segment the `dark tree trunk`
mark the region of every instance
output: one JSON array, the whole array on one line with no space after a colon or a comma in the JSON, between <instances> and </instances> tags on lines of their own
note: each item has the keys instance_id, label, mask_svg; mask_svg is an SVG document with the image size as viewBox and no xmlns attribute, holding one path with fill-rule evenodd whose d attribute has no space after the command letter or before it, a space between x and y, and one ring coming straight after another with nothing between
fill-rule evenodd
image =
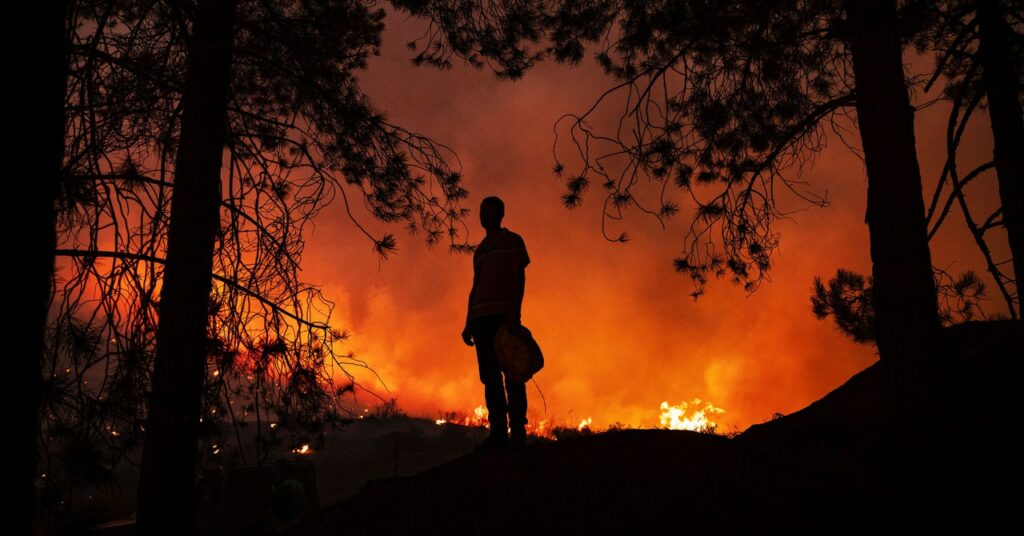
<instances>
[{"instance_id":1,"label":"dark tree trunk","mask_svg":"<svg viewBox=\"0 0 1024 536\"><path fill-rule=\"evenodd\" d=\"M30 122L35 133L21 137L26 146L18 153L22 155L32 154L38 142L44 155L41 170L32 169L26 177L39 174L37 178L28 178L29 184L25 228L29 230L27 234L29 255L25 283L34 289L35 301L28 314L17 317L13 332L30 334L29 352L15 377L28 386L28 400L23 413L25 421L21 435L23 459L27 462L20 465L22 492L27 500L27 508L21 511L27 524L25 533L30 532L35 515L35 482L37 471L37 441L40 436L40 416L47 318L51 295L56 243L56 220L55 203L59 194L64 155L65 109L68 69L66 20L67 1L45 2L37 14L43 31L41 43L52 43L57 46L44 46L43 77L38 84L25 83L29 98L38 102L39 117Z\"/></svg>"},{"instance_id":2,"label":"dark tree trunk","mask_svg":"<svg viewBox=\"0 0 1024 536\"><path fill-rule=\"evenodd\" d=\"M977 11L979 26L979 54L982 67L982 81L988 101L989 114L994 141L993 155L997 174L1002 211L1002 219L1008 234L1010 249L1012 255L1018 300L1018 311L1022 312L1020 300L1021 288L1024 283L1024 199L1024 113L1020 101L1018 65L1019 59L1013 58L1010 51L1012 31L1006 21L1004 14L995 0L980 0Z\"/></svg>"},{"instance_id":3,"label":"dark tree trunk","mask_svg":"<svg viewBox=\"0 0 1024 536\"><path fill-rule=\"evenodd\" d=\"M885 391L892 411L883 416L894 447L892 465L883 469L894 480L880 492L890 515L912 520L922 515L933 521L944 510L938 477L940 446L932 442L940 412L934 405L940 390L935 370L942 360L931 350L941 328L929 251L920 171L916 155L914 117L905 80L894 0L848 0L849 41L856 87L856 107L868 179L867 223L869 228L872 265L876 339L882 364L887 373Z\"/></svg>"},{"instance_id":4,"label":"dark tree trunk","mask_svg":"<svg viewBox=\"0 0 1024 536\"><path fill-rule=\"evenodd\" d=\"M157 346L147 418L139 493L138 523L141 534L189 534L195 531L196 494L195 481L200 413L206 366L207 328L214 246L218 231L222 157L225 143L235 4L234 0L204 0L199 2L190 45L180 144L177 154L166 263L160 300Z\"/></svg>"},{"instance_id":5,"label":"dark tree trunk","mask_svg":"<svg viewBox=\"0 0 1024 536\"><path fill-rule=\"evenodd\" d=\"M848 4L851 49L856 85L857 112L868 178L868 205L866 218L869 229L873 279L873 304L876 314L876 333L881 360L916 360L921 357L919 342L934 335L940 326L927 235L921 177L916 154L913 113L904 76L901 44L897 31L894 2L890 0L850 0Z\"/></svg>"}]
</instances>

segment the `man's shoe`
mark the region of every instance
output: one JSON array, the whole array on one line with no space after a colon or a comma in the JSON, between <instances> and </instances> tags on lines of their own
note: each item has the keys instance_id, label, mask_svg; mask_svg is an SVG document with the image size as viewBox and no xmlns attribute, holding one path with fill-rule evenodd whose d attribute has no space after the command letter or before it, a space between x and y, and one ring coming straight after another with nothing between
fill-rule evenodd
<instances>
[{"instance_id":1,"label":"man's shoe","mask_svg":"<svg viewBox=\"0 0 1024 536\"><path fill-rule=\"evenodd\" d=\"M501 448L507 446L509 442L508 437L503 435L489 435L488 437L476 445L474 450L477 452L486 451Z\"/></svg>"},{"instance_id":2,"label":"man's shoe","mask_svg":"<svg viewBox=\"0 0 1024 536\"><path fill-rule=\"evenodd\" d=\"M527 441L527 435L524 429L513 429L510 435L509 441L509 445L515 447L521 447L526 445Z\"/></svg>"}]
</instances>

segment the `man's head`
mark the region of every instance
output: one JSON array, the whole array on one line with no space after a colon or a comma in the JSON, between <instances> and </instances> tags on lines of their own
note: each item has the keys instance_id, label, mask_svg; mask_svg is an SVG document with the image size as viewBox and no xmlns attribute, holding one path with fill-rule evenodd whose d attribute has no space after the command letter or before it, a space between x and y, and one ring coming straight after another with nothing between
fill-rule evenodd
<instances>
[{"instance_id":1,"label":"man's head","mask_svg":"<svg viewBox=\"0 0 1024 536\"><path fill-rule=\"evenodd\" d=\"M499 229L504 215L504 203L499 197L491 196L483 199L480 206L480 217L481 225L486 229Z\"/></svg>"}]
</instances>

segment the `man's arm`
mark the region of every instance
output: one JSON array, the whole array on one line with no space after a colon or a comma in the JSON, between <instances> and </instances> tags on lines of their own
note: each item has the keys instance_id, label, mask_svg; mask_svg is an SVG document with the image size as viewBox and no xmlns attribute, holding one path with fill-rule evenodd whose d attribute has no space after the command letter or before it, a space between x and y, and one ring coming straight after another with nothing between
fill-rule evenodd
<instances>
[{"instance_id":1,"label":"man's arm","mask_svg":"<svg viewBox=\"0 0 1024 536\"><path fill-rule=\"evenodd\" d=\"M525 268L530 262L529 256L526 250L525 244L520 237L519 244L520 252L516 260L517 265L515 271L515 275L512 282L513 286L514 308L510 320L514 325L521 325L521 313L525 287Z\"/></svg>"},{"instance_id":2,"label":"man's arm","mask_svg":"<svg viewBox=\"0 0 1024 536\"><path fill-rule=\"evenodd\" d=\"M516 271L516 275L513 281L514 310L509 321L515 325L521 324L521 316L522 304L524 296L525 286L525 266Z\"/></svg>"},{"instance_id":3,"label":"man's arm","mask_svg":"<svg viewBox=\"0 0 1024 536\"><path fill-rule=\"evenodd\" d=\"M473 347L474 343L469 325L470 321L470 309L472 305L475 291L475 280L469 295L467 306L467 312L465 325L461 335L465 344Z\"/></svg>"}]
</instances>

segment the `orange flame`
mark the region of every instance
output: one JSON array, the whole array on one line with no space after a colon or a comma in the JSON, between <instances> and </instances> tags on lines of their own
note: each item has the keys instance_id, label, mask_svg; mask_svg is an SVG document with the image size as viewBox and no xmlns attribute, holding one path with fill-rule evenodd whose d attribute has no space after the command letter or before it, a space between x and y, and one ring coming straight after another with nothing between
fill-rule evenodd
<instances>
[{"instance_id":1,"label":"orange flame","mask_svg":"<svg viewBox=\"0 0 1024 536\"><path fill-rule=\"evenodd\" d=\"M671 405L666 401L661 402L659 419L661 427L673 430L685 430L703 432L713 432L718 428L717 416L726 413L724 409L715 406L709 401L695 398L689 401L683 401L676 405ZM530 436L552 440L557 440L560 433L567 430L582 433L592 433L594 418L589 416L574 424L559 420L532 418L526 425L526 432ZM434 419L435 424L439 426L450 424L471 427L489 427L488 412L485 406L480 405L469 412L461 412L453 411L441 412L440 418ZM613 431L633 427L616 421L607 429Z\"/></svg>"},{"instance_id":2,"label":"orange flame","mask_svg":"<svg viewBox=\"0 0 1024 536\"><path fill-rule=\"evenodd\" d=\"M465 413L452 411L446 412L442 412L441 417L435 420L435 424L440 426L448 423L470 427L489 427L488 414L486 407L479 405L469 413Z\"/></svg>"},{"instance_id":3,"label":"orange flame","mask_svg":"<svg viewBox=\"0 0 1024 536\"><path fill-rule=\"evenodd\" d=\"M689 402L683 401L678 405L670 406L666 400L661 403L660 426L673 430L710 431L716 430L718 423L708 417L723 414L724 410L716 407L710 402L703 403L701 399L696 398ZM689 416L685 415L692 405L692 412Z\"/></svg>"},{"instance_id":4,"label":"orange flame","mask_svg":"<svg viewBox=\"0 0 1024 536\"><path fill-rule=\"evenodd\" d=\"M437 426L443 426L448 424L471 427L480 427L489 428L488 411L485 406L480 405L468 412L448 411L440 413L440 417L433 420ZM550 419L533 419L526 424L526 433L531 436L555 440L556 438L552 432L555 427ZM578 426L588 429L592 420L585 420Z\"/></svg>"},{"instance_id":5,"label":"orange flame","mask_svg":"<svg viewBox=\"0 0 1024 536\"><path fill-rule=\"evenodd\" d=\"M554 439L554 437L550 430L549 421L546 419L542 419L537 424L527 423L526 428L527 434L532 436Z\"/></svg>"}]
</instances>

